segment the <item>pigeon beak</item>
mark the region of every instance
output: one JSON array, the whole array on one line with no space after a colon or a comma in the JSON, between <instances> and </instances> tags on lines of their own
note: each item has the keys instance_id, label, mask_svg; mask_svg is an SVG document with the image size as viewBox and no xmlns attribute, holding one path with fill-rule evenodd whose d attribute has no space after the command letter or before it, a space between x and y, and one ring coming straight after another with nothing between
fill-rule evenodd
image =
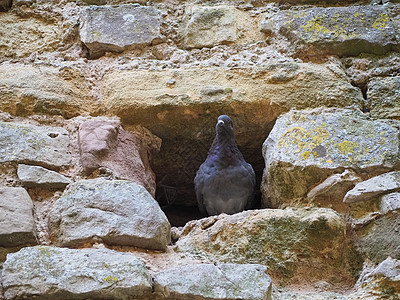
<instances>
[{"instance_id":1,"label":"pigeon beak","mask_svg":"<svg viewBox=\"0 0 400 300\"><path fill-rule=\"evenodd\" d=\"M222 120L218 120L217 125L224 124L224 121Z\"/></svg>"}]
</instances>

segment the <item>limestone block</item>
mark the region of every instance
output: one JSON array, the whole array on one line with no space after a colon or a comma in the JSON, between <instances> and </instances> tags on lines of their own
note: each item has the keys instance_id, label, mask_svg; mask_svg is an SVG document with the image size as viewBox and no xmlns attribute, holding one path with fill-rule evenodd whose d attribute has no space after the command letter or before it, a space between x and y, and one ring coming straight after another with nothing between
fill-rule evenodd
<instances>
[{"instance_id":1,"label":"limestone block","mask_svg":"<svg viewBox=\"0 0 400 300\"><path fill-rule=\"evenodd\" d=\"M347 249L345 240L346 224L343 218L337 213L331 209L319 208L288 208L284 210L271 209L248 211L232 215L221 215L188 222L184 228L176 244L176 251L209 259L215 263L253 263L268 266L269 273L278 285L283 282L288 283L296 278L303 277L303 269L307 269L310 282L317 280L327 280L331 277L337 280L349 279L349 269L346 265L346 253ZM340 268L340 272L336 268Z\"/></svg>"},{"instance_id":2,"label":"limestone block","mask_svg":"<svg viewBox=\"0 0 400 300\"><path fill-rule=\"evenodd\" d=\"M60 189L65 188L68 184L72 183L72 180L58 173L39 166L34 166L22 164L18 165L17 173L19 180L21 180L24 185L29 188L38 187L52 189Z\"/></svg>"},{"instance_id":3,"label":"limestone block","mask_svg":"<svg viewBox=\"0 0 400 300\"><path fill-rule=\"evenodd\" d=\"M253 264L194 264L165 270L156 274L154 280L154 287L155 293L162 296L162 299L178 299L182 300L197 299L197 298L214 300L221 299L234 299L271 300L271 280L267 274L267 268L261 265Z\"/></svg>"},{"instance_id":4,"label":"limestone block","mask_svg":"<svg viewBox=\"0 0 400 300\"><path fill-rule=\"evenodd\" d=\"M144 128L139 126L135 127L135 131L125 131L121 126L119 120L99 117L87 121L81 124L79 128L79 145L80 149L81 163L86 173L89 174L99 167L105 167L112 171L116 178L121 179L126 179L142 185L154 196L156 186L155 179L155 175L151 168L150 163L152 158L152 154L159 151L161 144L161 140Z\"/></svg>"},{"instance_id":5,"label":"limestone block","mask_svg":"<svg viewBox=\"0 0 400 300\"><path fill-rule=\"evenodd\" d=\"M382 197L379 206L380 212L384 213L384 214L394 210L399 210L400 208L400 193L398 192L393 192L395 193L390 193L383 196Z\"/></svg>"},{"instance_id":6,"label":"limestone block","mask_svg":"<svg viewBox=\"0 0 400 300\"><path fill-rule=\"evenodd\" d=\"M132 297L136 299L151 299L152 289L151 278L146 267L142 261L134 255L129 253L123 253L107 249L72 249L42 246L22 248L19 252L7 254L7 260L3 265L2 282L4 290L4 295L6 300L38 297L40 299L127 299Z\"/></svg>"},{"instance_id":7,"label":"limestone block","mask_svg":"<svg viewBox=\"0 0 400 300\"><path fill-rule=\"evenodd\" d=\"M101 56L106 52L121 52L130 48L136 47L140 47L158 43L164 38L161 32L162 17L160 11L153 7L127 4L118 6L89 6L82 11L81 19L80 34L81 40L89 50L89 54L90 58L97 58Z\"/></svg>"},{"instance_id":8,"label":"limestone block","mask_svg":"<svg viewBox=\"0 0 400 300\"><path fill-rule=\"evenodd\" d=\"M395 49L398 45L395 29L391 20L391 16L384 6L377 5L373 6L364 6L332 7L327 8L321 7L316 7L300 10L296 9L282 11L271 17L272 20L276 27L277 32L285 36L293 43L299 43L304 46L297 49L298 55L308 56L312 56L324 54L344 56L357 55L361 53L369 53L381 55Z\"/></svg>"},{"instance_id":9,"label":"limestone block","mask_svg":"<svg viewBox=\"0 0 400 300\"><path fill-rule=\"evenodd\" d=\"M144 187L128 181L120 180L106 180L99 178L90 180L82 180L69 185L60 198L56 202L50 212L49 220L51 236L56 245L77 247L85 244L100 241L110 245L126 245L152 249L165 250L170 242L170 224L158 204L151 196Z\"/></svg>"},{"instance_id":10,"label":"limestone block","mask_svg":"<svg viewBox=\"0 0 400 300\"><path fill-rule=\"evenodd\" d=\"M8 11L12 5L12 0L1 0L0 3L0 11Z\"/></svg>"},{"instance_id":11,"label":"limestone block","mask_svg":"<svg viewBox=\"0 0 400 300\"><path fill-rule=\"evenodd\" d=\"M370 120L358 110L346 109L332 109L320 108L312 110L294 110L278 118L273 129L263 144L263 154L266 166L264 172L261 188L263 195L263 205L267 207L278 207L282 204L303 199L312 188L323 181L328 177L339 172L344 168L351 168L357 173L362 174L366 169L369 177L394 167L399 159L398 121L384 120ZM344 199L336 199L337 203Z\"/></svg>"},{"instance_id":12,"label":"limestone block","mask_svg":"<svg viewBox=\"0 0 400 300\"><path fill-rule=\"evenodd\" d=\"M81 75L79 71L69 68L60 69L48 67L35 67L27 65L17 64L2 64L0 67L0 110L16 115L24 116L34 114L60 115L66 118L69 118L83 114L92 113L96 111L95 102L91 93L87 80Z\"/></svg>"},{"instance_id":13,"label":"limestone block","mask_svg":"<svg viewBox=\"0 0 400 300\"><path fill-rule=\"evenodd\" d=\"M37 243L36 239L35 226L33 214L33 204L31 198L24 188L18 187L0 187L0 246L11 247L23 245L35 244Z\"/></svg>"},{"instance_id":14,"label":"limestone block","mask_svg":"<svg viewBox=\"0 0 400 300\"><path fill-rule=\"evenodd\" d=\"M26 162L54 167L61 167L69 164L71 159L69 152L69 136L68 131L61 127L39 126L24 124L4 122L0 122L0 163L5 162Z\"/></svg>"},{"instance_id":15,"label":"limestone block","mask_svg":"<svg viewBox=\"0 0 400 300\"><path fill-rule=\"evenodd\" d=\"M120 117L123 124L141 124L163 140L162 149L155 159L153 167L163 185L177 187L178 192L176 203L197 205L195 199L190 200L190 194L193 190L193 179L199 166L204 160L215 134L215 121L219 114L229 114L235 125L235 138L246 160L254 166L263 166L260 148L277 116L288 111L293 107L302 108L325 106L344 107L353 104L360 105L363 101L360 90L350 85L344 73L334 64L315 64L286 62L269 64L262 67L229 69L221 68L186 68L153 72L144 70L110 72L104 76L102 84L102 110L105 115L116 115ZM172 78L175 83L172 87L167 84ZM260 167L256 172L263 172ZM179 193L185 193L185 198Z\"/></svg>"},{"instance_id":16,"label":"limestone block","mask_svg":"<svg viewBox=\"0 0 400 300\"><path fill-rule=\"evenodd\" d=\"M26 18L12 13L7 13L5 14L0 14L0 23L2 27L0 38L0 45L2 45L0 52L0 58L16 59L28 57L34 53L41 54L50 51L55 51L59 46L62 41L63 35L62 27L54 23L50 19L44 20L33 17ZM1 3L11 3L11 0L2 0ZM13 75L9 71L8 75ZM1 70L0 74L4 72Z\"/></svg>"},{"instance_id":17,"label":"limestone block","mask_svg":"<svg viewBox=\"0 0 400 300\"><path fill-rule=\"evenodd\" d=\"M193 48L212 47L217 45L234 43L238 39L237 16L237 12L235 8L223 5L219 6L213 6L209 7L203 6L196 6L191 9L186 17L187 21L183 30L183 42L185 47L190 49Z\"/></svg>"},{"instance_id":18,"label":"limestone block","mask_svg":"<svg viewBox=\"0 0 400 300\"><path fill-rule=\"evenodd\" d=\"M370 179L363 181L359 183L352 189L347 192L343 200L346 203L352 203L369 200L374 197L400 190L400 171L394 171L392 172L384 173L384 174L370 178Z\"/></svg>"},{"instance_id":19,"label":"limestone block","mask_svg":"<svg viewBox=\"0 0 400 300\"><path fill-rule=\"evenodd\" d=\"M379 77L372 78L368 83L367 97L369 104L369 108L371 111L371 116L375 118L387 118L400 119L400 76L396 76L394 77Z\"/></svg>"}]
</instances>

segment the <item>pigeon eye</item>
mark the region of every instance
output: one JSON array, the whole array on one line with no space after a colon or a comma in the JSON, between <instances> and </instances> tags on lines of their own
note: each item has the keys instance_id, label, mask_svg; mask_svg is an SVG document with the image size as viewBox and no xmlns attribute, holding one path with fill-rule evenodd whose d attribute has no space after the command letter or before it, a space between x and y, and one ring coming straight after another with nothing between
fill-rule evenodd
<instances>
[{"instance_id":1,"label":"pigeon eye","mask_svg":"<svg viewBox=\"0 0 400 300\"><path fill-rule=\"evenodd\" d=\"M224 124L224 121L222 120L218 120L218 122L216 123L220 124Z\"/></svg>"}]
</instances>

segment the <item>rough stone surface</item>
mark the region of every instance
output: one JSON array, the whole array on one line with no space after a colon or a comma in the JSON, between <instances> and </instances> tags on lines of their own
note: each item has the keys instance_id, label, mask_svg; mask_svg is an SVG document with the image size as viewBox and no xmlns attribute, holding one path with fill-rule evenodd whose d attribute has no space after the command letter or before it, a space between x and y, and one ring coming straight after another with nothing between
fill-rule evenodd
<instances>
[{"instance_id":1,"label":"rough stone surface","mask_svg":"<svg viewBox=\"0 0 400 300\"><path fill-rule=\"evenodd\" d=\"M68 184L72 183L72 180L58 173L44 168L39 166L34 166L22 164L18 165L17 173L18 177L21 181L23 185L29 188L37 187L53 189L60 189L65 188Z\"/></svg>"},{"instance_id":2,"label":"rough stone surface","mask_svg":"<svg viewBox=\"0 0 400 300\"><path fill-rule=\"evenodd\" d=\"M96 58L102 55L106 52L121 52L129 48L154 44L161 41L163 37L160 31L162 21L161 12L153 7L127 4L129 5L111 6L91 6L84 9L81 18L80 34L81 40L89 50L89 57Z\"/></svg>"},{"instance_id":3,"label":"rough stone surface","mask_svg":"<svg viewBox=\"0 0 400 300\"><path fill-rule=\"evenodd\" d=\"M400 260L400 237L399 233L400 219L400 213L397 211L393 211L377 218L356 231L357 238L356 242L360 250L367 258L376 263L380 263L389 256Z\"/></svg>"},{"instance_id":4,"label":"rough stone surface","mask_svg":"<svg viewBox=\"0 0 400 300\"><path fill-rule=\"evenodd\" d=\"M129 245L143 248L165 250L170 241L170 225L166 217L159 207L158 204L142 186L123 180L106 180L100 179L82 180L69 185L61 197L57 200L52 209L49 216L51 235L55 243L60 246L78 246L99 241L112 245Z\"/></svg>"},{"instance_id":5,"label":"rough stone surface","mask_svg":"<svg viewBox=\"0 0 400 300\"><path fill-rule=\"evenodd\" d=\"M38 18L27 18L22 16L18 16L12 13L0 14L0 24L2 24L2 29L0 35L0 60L7 59L25 58L33 54L40 54L49 51L55 50L62 40L63 34L59 27L49 19L45 20ZM12 75L10 72L8 75Z\"/></svg>"},{"instance_id":6,"label":"rough stone surface","mask_svg":"<svg viewBox=\"0 0 400 300\"><path fill-rule=\"evenodd\" d=\"M311 282L316 279L339 281L349 275L345 260L346 255L345 236L346 227L344 219L331 209L317 208L288 208L284 210L272 209L247 211L233 215L223 215L188 222L176 243L177 251L207 258L213 262L246 263L254 263L268 266L269 272L276 284L293 281L300 276L307 276ZM334 269L341 266L341 277Z\"/></svg>"},{"instance_id":7,"label":"rough stone surface","mask_svg":"<svg viewBox=\"0 0 400 300\"><path fill-rule=\"evenodd\" d=\"M143 262L134 255L105 249L72 249L42 246L24 248L17 253L7 254L7 259L3 266L2 278L5 300L37 297L41 299L132 299L148 299L152 292L152 285L151 278Z\"/></svg>"},{"instance_id":8,"label":"rough stone surface","mask_svg":"<svg viewBox=\"0 0 400 300\"><path fill-rule=\"evenodd\" d=\"M399 160L399 130L397 121L383 120L372 121L358 110L344 109L326 109L322 108L311 110L294 110L278 118L273 129L263 144L263 153L266 167L264 171L263 182L261 188L263 195L263 205L267 207L277 207L283 203L301 200L316 185L335 173L342 172L343 168L352 168L358 175L371 176L378 174L395 167ZM343 200L337 198L337 203Z\"/></svg>"},{"instance_id":9,"label":"rough stone surface","mask_svg":"<svg viewBox=\"0 0 400 300\"><path fill-rule=\"evenodd\" d=\"M373 177L365 181L359 183L352 189L347 192L343 200L346 203L352 203L369 200L370 199L377 196L395 191L400 190L400 171L394 171L393 172L385 173L381 175Z\"/></svg>"},{"instance_id":10,"label":"rough stone surface","mask_svg":"<svg viewBox=\"0 0 400 300\"><path fill-rule=\"evenodd\" d=\"M387 194L383 196L382 197L380 203L379 208L382 213L387 213L387 212L400 209L400 193L396 192L394 193Z\"/></svg>"},{"instance_id":11,"label":"rough stone surface","mask_svg":"<svg viewBox=\"0 0 400 300\"><path fill-rule=\"evenodd\" d=\"M400 75L395 77L373 78L368 82L368 88L367 95L369 103L369 107L371 111L371 116L375 118L381 118L400 119Z\"/></svg>"},{"instance_id":12,"label":"rough stone surface","mask_svg":"<svg viewBox=\"0 0 400 300\"><path fill-rule=\"evenodd\" d=\"M170 186L177 194L175 204L196 205L195 197L190 198L193 188L192 181L200 165L204 160L215 134L215 119L221 114L229 114L235 125L235 138L240 149L248 162L255 166L256 174L262 172L263 163L260 154L260 147L277 116L295 107L302 108L324 106L347 106L354 103L361 105L363 100L360 91L353 87L342 77L343 72L332 64L317 65L290 62L286 63L271 63L262 68L225 69L221 68L196 68L160 71L156 72L142 70L114 72L105 76L102 90L104 114L120 116L123 123L141 124L163 140L163 145L154 162L154 170L158 176L158 186ZM167 84L172 78L176 83L170 88ZM314 87L319 86L318 92Z\"/></svg>"},{"instance_id":13,"label":"rough stone surface","mask_svg":"<svg viewBox=\"0 0 400 300\"><path fill-rule=\"evenodd\" d=\"M82 114L88 113L92 113L96 111L93 98L89 89L88 81L78 71L71 68L64 68L60 69L48 67L34 67L29 65L15 64L4 64L0 66L0 109L5 112L8 112L14 115L24 116L34 114L60 115L64 117L69 118Z\"/></svg>"},{"instance_id":14,"label":"rough stone surface","mask_svg":"<svg viewBox=\"0 0 400 300\"><path fill-rule=\"evenodd\" d=\"M190 19L187 15L188 21L183 31L184 41L185 48L193 48L212 47L221 44L228 44L234 42L238 39L238 33L236 11L234 8L226 6L201 7L193 7L190 12Z\"/></svg>"},{"instance_id":15,"label":"rough stone surface","mask_svg":"<svg viewBox=\"0 0 400 300\"><path fill-rule=\"evenodd\" d=\"M0 246L11 247L23 245L35 244L37 243L36 239L35 226L33 214L33 204L31 198L24 188L18 187L0 187Z\"/></svg>"},{"instance_id":16,"label":"rough stone surface","mask_svg":"<svg viewBox=\"0 0 400 300\"><path fill-rule=\"evenodd\" d=\"M61 127L39 126L7 122L0 122L0 163L9 162L16 162L37 164L54 167L60 167L69 164L71 159L69 153L69 139L67 130Z\"/></svg>"},{"instance_id":17,"label":"rough stone surface","mask_svg":"<svg viewBox=\"0 0 400 300\"><path fill-rule=\"evenodd\" d=\"M337 211L341 211L342 208L338 204L337 199L343 199L344 195L359 182L361 181L360 177L356 175L356 173L350 169L346 169L343 173L331 175L324 181L312 189L307 195L308 200L319 204L319 206L327 207L328 205L332 205Z\"/></svg>"},{"instance_id":18,"label":"rough stone surface","mask_svg":"<svg viewBox=\"0 0 400 300\"><path fill-rule=\"evenodd\" d=\"M142 185L154 196L156 187L155 179L155 175L151 168L150 164L153 154L159 150L161 145L161 140L142 127L136 127L134 132L125 131L121 126L119 120L102 118L96 118L82 123L79 128L79 140L81 163L86 173L89 174L100 167L105 167L111 170L117 179L126 179Z\"/></svg>"},{"instance_id":19,"label":"rough stone surface","mask_svg":"<svg viewBox=\"0 0 400 300\"><path fill-rule=\"evenodd\" d=\"M170 269L157 273L154 279L154 287L155 293L161 295L166 299L179 299L183 300L188 299L226 299L271 300L271 280L267 274L267 267L254 264L199 264L197 265L189 265Z\"/></svg>"},{"instance_id":20,"label":"rough stone surface","mask_svg":"<svg viewBox=\"0 0 400 300\"><path fill-rule=\"evenodd\" d=\"M301 10L288 10L280 12L271 18L276 27L277 31L288 38L293 43L300 43L304 47L298 47L297 54L303 56L323 55L324 54L344 56L355 55L362 53L371 53L381 55L397 48L398 42L396 38L396 32L392 22L390 12L386 10L383 6L367 6L333 7L328 8L318 7Z\"/></svg>"}]
</instances>

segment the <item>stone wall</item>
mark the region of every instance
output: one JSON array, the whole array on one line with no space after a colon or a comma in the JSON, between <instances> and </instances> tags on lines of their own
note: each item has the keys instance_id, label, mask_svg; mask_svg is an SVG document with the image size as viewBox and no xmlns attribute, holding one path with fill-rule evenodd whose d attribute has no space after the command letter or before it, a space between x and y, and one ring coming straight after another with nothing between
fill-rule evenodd
<instances>
[{"instance_id":1,"label":"stone wall","mask_svg":"<svg viewBox=\"0 0 400 300\"><path fill-rule=\"evenodd\" d=\"M234 1L204 0L131 1L115 0L0 0L0 249L2 297L7 300L34 297L41 299L226 299L369 299L397 299L400 289L399 271L400 147L400 3L395 0L350 1L332 0L256 0ZM199 219L194 192L193 179L212 142L217 116L227 113L234 121L236 141L246 160L254 166L257 179L256 208L231 216L223 215Z\"/></svg>"}]
</instances>

